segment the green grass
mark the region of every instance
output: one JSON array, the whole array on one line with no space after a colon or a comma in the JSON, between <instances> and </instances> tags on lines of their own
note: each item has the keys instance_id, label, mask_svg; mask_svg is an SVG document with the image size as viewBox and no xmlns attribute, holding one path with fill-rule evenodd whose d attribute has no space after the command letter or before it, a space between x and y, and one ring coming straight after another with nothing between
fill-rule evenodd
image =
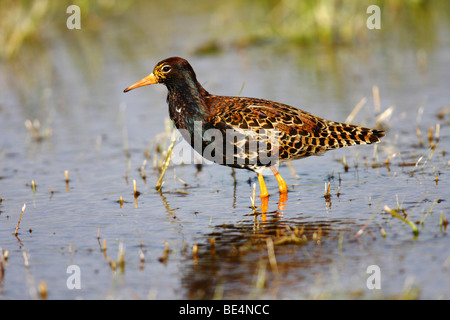
<instances>
[{"instance_id":1,"label":"green grass","mask_svg":"<svg viewBox=\"0 0 450 320\"><path fill-rule=\"evenodd\" d=\"M26 43L42 44L46 45L46 39L49 35L49 30L55 27L66 28L66 21L70 14L66 12L68 6L74 4L80 6L82 26L87 29L93 30L97 29L102 20L121 14L131 6L134 1L116 1L112 0L102 1L55 1L47 0L25 1L4 0L0 2L0 27L2 31L0 34L0 58L5 59L10 59L15 58ZM76 41L82 41L79 37Z\"/></svg>"},{"instance_id":2,"label":"green grass","mask_svg":"<svg viewBox=\"0 0 450 320\"><path fill-rule=\"evenodd\" d=\"M80 6L82 30L98 36L103 32L104 22L117 17L117 23L134 24L145 33L151 31L142 19L142 13L158 11L169 13L168 18L183 21L185 15L197 14L203 12L210 14L210 28L203 31L204 43L197 46L195 52L201 54L219 53L226 46L243 46L275 42L280 43L306 46L319 44L324 45L349 45L367 43L372 35L379 36L384 33L387 38L397 31L399 23L407 26L403 29L410 33L409 39L416 41L431 39L430 31L433 27L433 19L436 15L436 11L443 12L449 11L447 2L432 2L424 0L376 0L372 1L348 0L344 1L334 0L301 1L285 0L264 0L243 2L236 0L212 3L199 0L191 2L187 5L180 0L162 4L157 1L141 1L137 0L117 1L113 0L97 1L53 1L49 0L25 1L2 0L0 4L0 58L9 59L15 58L26 43L34 43L46 46L53 30L59 30L66 27L66 21L69 15L66 11L68 6L74 4ZM371 32L365 24L369 16L366 12L369 5L378 5L381 10L381 30ZM75 32L69 36L80 45L86 42L87 32ZM443 5L443 9L436 8Z\"/></svg>"},{"instance_id":3,"label":"green grass","mask_svg":"<svg viewBox=\"0 0 450 320\"><path fill-rule=\"evenodd\" d=\"M235 1L223 2L213 13L213 38L197 49L199 54L216 53L221 44L228 43L238 47L265 43L300 46L307 46L322 45L326 46L345 45L359 45L367 43L374 37L391 37L399 30L398 25L406 25L405 29L417 41L426 40L433 25L433 18L436 4L428 1L420 0L408 0L404 1L392 0L379 0L371 1L349 0L345 1L333 0L301 1L283 0L248 1L247 2ZM368 30L366 23L370 15L366 12L369 5L379 5L381 13L381 30ZM398 35L403 38L408 35ZM429 31L424 32L424 28Z\"/></svg>"}]
</instances>

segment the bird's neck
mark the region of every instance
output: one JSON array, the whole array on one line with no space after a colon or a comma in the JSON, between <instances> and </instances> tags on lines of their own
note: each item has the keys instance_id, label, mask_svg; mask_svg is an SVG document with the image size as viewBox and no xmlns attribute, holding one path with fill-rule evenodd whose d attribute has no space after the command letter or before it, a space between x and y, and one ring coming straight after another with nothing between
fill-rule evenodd
<instances>
[{"instance_id":1,"label":"bird's neck","mask_svg":"<svg viewBox=\"0 0 450 320\"><path fill-rule=\"evenodd\" d=\"M183 81L178 82L175 84L167 84L168 92L167 100L169 107L169 114L171 118L175 123L178 129L187 129L192 132L195 121L202 121L208 115L208 108L204 98L210 94L200 85L200 83L194 79L187 78Z\"/></svg>"}]
</instances>

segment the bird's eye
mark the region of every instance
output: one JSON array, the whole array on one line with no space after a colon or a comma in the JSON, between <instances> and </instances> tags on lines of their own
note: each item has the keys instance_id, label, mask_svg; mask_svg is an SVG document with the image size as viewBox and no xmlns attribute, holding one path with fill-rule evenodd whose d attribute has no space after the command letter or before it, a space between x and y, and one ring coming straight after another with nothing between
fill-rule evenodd
<instances>
[{"instance_id":1,"label":"bird's eye","mask_svg":"<svg viewBox=\"0 0 450 320\"><path fill-rule=\"evenodd\" d=\"M171 71L171 67L168 65L166 65L162 67L161 70L163 73L167 73Z\"/></svg>"}]
</instances>

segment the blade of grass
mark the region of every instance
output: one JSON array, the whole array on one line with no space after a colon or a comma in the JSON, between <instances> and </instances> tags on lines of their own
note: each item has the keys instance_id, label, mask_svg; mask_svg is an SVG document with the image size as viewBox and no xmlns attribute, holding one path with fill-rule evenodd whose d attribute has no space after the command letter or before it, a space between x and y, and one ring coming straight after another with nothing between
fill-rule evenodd
<instances>
[{"instance_id":1,"label":"blade of grass","mask_svg":"<svg viewBox=\"0 0 450 320\"><path fill-rule=\"evenodd\" d=\"M18 223L16 227L14 235L17 236L20 223L24 212L26 208L26 204L24 204L22 208L21 215L20 215Z\"/></svg>"},{"instance_id":2,"label":"blade of grass","mask_svg":"<svg viewBox=\"0 0 450 320\"><path fill-rule=\"evenodd\" d=\"M175 129L173 129L171 143L168 149L167 154L162 167L162 171L159 179L155 187L158 192L161 189L162 183L163 178L165 174L165 172L169 164L171 156L176 139L177 141L178 136L179 135L175 134Z\"/></svg>"},{"instance_id":3,"label":"blade of grass","mask_svg":"<svg viewBox=\"0 0 450 320\"><path fill-rule=\"evenodd\" d=\"M385 211L390 213L393 216L404 222L410 226L412 230L414 235L417 236L419 233L419 231L416 226L413 222L405 218L398 214L396 210L392 209L390 209L386 204L384 208Z\"/></svg>"}]
</instances>

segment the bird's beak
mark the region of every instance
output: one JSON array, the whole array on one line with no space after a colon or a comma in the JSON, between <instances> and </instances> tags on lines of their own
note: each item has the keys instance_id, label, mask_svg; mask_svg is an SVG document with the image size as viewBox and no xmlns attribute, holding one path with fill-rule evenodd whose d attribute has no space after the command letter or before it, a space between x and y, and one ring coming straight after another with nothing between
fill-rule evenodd
<instances>
[{"instance_id":1,"label":"bird's beak","mask_svg":"<svg viewBox=\"0 0 450 320\"><path fill-rule=\"evenodd\" d=\"M156 76L152 73L151 74L135 83L124 90L124 92L127 92L133 89L144 86L158 83L158 80Z\"/></svg>"}]
</instances>

